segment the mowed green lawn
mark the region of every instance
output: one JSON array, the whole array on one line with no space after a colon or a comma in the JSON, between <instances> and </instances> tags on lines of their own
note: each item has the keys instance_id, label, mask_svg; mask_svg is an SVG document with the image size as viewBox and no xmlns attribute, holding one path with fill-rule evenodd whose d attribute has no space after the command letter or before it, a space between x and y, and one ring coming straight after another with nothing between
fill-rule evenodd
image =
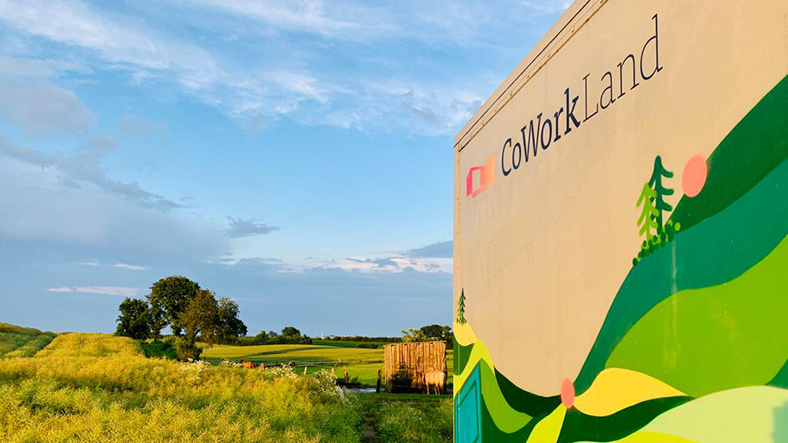
<instances>
[{"instance_id":1,"label":"mowed green lawn","mask_svg":"<svg viewBox=\"0 0 788 443\"><path fill-rule=\"evenodd\" d=\"M358 345L374 345L380 348L387 344L391 344L388 342L378 342L356 341L349 341L327 340L321 340L313 340L313 345L320 345L340 347L346 347L355 348L360 346Z\"/></svg>"},{"instance_id":2,"label":"mowed green lawn","mask_svg":"<svg viewBox=\"0 0 788 443\"><path fill-rule=\"evenodd\" d=\"M383 349L368 349L318 345L281 345L235 346L217 345L204 350L202 355L204 359L212 363L217 363L224 359L238 361L242 359L256 363L263 363L267 365L291 363L297 373L302 373L304 365L310 373L324 369L330 370L334 366L336 376L341 379L343 372L343 368L347 368L351 380L357 378L361 384L373 387L376 383L378 370L382 370L384 365L384 356ZM447 363L449 371L449 384L452 379L452 351L448 350Z\"/></svg>"}]
</instances>

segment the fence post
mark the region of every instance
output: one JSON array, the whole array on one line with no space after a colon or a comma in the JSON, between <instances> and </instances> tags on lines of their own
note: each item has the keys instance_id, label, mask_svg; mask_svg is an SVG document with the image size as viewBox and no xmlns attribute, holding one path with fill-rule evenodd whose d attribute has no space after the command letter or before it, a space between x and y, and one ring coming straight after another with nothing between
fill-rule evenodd
<instances>
[{"instance_id":1,"label":"fence post","mask_svg":"<svg viewBox=\"0 0 788 443\"><path fill-rule=\"evenodd\" d=\"M380 392L381 382L381 369L379 369L377 375L376 393L378 393Z\"/></svg>"}]
</instances>

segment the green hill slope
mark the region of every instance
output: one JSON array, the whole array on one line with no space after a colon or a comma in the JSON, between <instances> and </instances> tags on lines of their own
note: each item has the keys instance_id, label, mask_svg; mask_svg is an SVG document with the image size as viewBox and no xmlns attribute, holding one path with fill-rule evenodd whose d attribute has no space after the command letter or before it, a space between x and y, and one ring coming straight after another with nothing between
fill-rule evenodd
<instances>
[{"instance_id":1,"label":"green hill slope","mask_svg":"<svg viewBox=\"0 0 788 443\"><path fill-rule=\"evenodd\" d=\"M788 324L784 317L788 309L788 298L783 295L788 282L788 239L784 239L780 245L761 262L736 279L720 285L699 289L681 291L660 303L633 326L611 355L606 366L630 369L650 375L690 395L697 397L720 391L739 387L764 385L774 378L783 365L788 354Z\"/></svg>"},{"instance_id":2,"label":"green hill slope","mask_svg":"<svg viewBox=\"0 0 788 443\"><path fill-rule=\"evenodd\" d=\"M43 332L37 329L22 327L0 322L0 358L25 357L31 356L46 346L55 338L56 334L49 332Z\"/></svg>"}]
</instances>

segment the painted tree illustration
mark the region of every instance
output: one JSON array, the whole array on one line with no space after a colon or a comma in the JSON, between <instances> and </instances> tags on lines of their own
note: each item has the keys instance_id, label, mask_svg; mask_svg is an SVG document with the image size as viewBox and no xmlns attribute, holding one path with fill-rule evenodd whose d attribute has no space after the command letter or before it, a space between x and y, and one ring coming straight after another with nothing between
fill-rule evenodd
<instances>
[{"instance_id":1,"label":"painted tree illustration","mask_svg":"<svg viewBox=\"0 0 788 443\"><path fill-rule=\"evenodd\" d=\"M639 234L645 236L647 242L651 237L651 229L658 230L657 219L659 215L659 211L654 207L653 203L657 195L656 191L649 186L649 183L644 183L641 194L637 201L636 206L638 207L642 207L640 216L636 224L640 227Z\"/></svg>"},{"instance_id":2,"label":"painted tree illustration","mask_svg":"<svg viewBox=\"0 0 788 443\"><path fill-rule=\"evenodd\" d=\"M665 196L673 195L674 190L663 185L662 178L673 178L673 172L669 171L663 166L661 156L655 158L654 168L648 186L652 188L655 193L654 199L655 203L654 207L658 213L655 216L657 233L660 234L663 232L663 211L670 211L674 208L664 200Z\"/></svg>"},{"instance_id":3,"label":"painted tree illustration","mask_svg":"<svg viewBox=\"0 0 788 443\"><path fill-rule=\"evenodd\" d=\"M459 324L466 324L466 320L464 316L465 308L465 300L466 298L464 294L464 289L461 293L461 298L460 296L459 302L457 318L456 322Z\"/></svg>"}]
</instances>

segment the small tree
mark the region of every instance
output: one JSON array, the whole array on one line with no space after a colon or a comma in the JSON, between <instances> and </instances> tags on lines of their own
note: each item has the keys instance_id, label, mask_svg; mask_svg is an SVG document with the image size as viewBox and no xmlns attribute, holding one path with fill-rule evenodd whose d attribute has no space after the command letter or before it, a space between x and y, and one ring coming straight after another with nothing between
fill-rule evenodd
<instances>
[{"instance_id":1,"label":"small tree","mask_svg":"<svg viewBox=\"0 0 788 443\"><path fill-rule=\"evenodd\" d=\"M653 172L648 184L654 190L655 194L654 198L655 204L654 206L657 212L655 216L657 231L660 235L663 230L663 211L670 211L674 208L664 200L664 196L669 196L673 194L674 190L663 185L662 178L673 178L673 173L665 168L662 163L661 156L656 156Z\"/></svg>"},{"instance_id":2,"label":"small tree","mask_svg":"<svg viewBox=\"0 0 788 443\"><path fill-rule=\"evenodd\" d=\"M642 207L640 216L638 219L637 224L640 228L639 233L645 236L647 242L651 237L651 229L658 229L656 218L659 213L657 209L653 206L653 202L656 195L656 192L650 187L648 183L644 183L640 196L637 201L636 207Z\"/></svg>"},{"instance_id":3,"label":"small tree","mask_svg":"<svg viewBox=\"0 0 788 443\"><path fill-rule=\"evenodd\" d=\"M464 294L464 290L462 289L458 304L458 310L456 322L461 325L466 324L466 320L464 315L465 313L465 302L466 298Z\"/></svg>"},{"instance_id":4,"label":"small tree","mask_svg":"<svg viewBox=\"0 0 788 443\"><path fill-rule=\"evenodd\" d=\"M421 333L427 341L444 341L448 343L452 341L453 336L452 331L450 326L443 326L436 324L421 327L420 330Z\"/></svg>"},{"instance_id":5,"label":"small tree","mask_svg":"<svg viewBox=\"0 0 788 443\"><path fill-rule=\"evenodd\" d=\"M419 342L428 341L426 336L424 334L420 329L411 329L405 330L400 330L403 336L401 341L405 343L415 342Z\"/></svg>"},{"instance_id":6,"label":"small tree","mask_svg":"<svg viewBox=\"0 0 788 443\"><path fill-rule=\"evenodd\" d=\"M119 306L120 314L117 319L117 324L116 335L129 337L134 339L143 340L148 338L151 334L151 314L146 302L138 299L126 298Z\"/></svg>"}]
</instances>

